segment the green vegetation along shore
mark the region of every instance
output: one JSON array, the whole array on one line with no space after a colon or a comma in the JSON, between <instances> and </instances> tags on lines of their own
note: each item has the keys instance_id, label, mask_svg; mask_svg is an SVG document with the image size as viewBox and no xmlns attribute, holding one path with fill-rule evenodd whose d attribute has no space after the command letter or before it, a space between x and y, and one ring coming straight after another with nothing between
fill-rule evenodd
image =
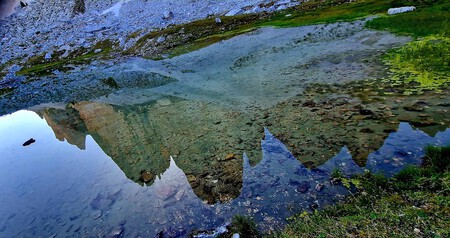
<instances>
[{"instance_id":1,"label":"green vegetation along shore","mask_svg":"<svg viewBox=\"0 0 450 238\"><path fill-rule=\"evenodd\" d=\"M427 154L424 159L424 167L408 167L391 179L368 173L353 178L358 183L359 192L342 203L328 207L323 210L310 213L305 212L292 217L289 225L275 237L450 237L450 231L450 146L445 147L426 147Z\"/></svg>"},{"instance_id":2,"label":"green vegetation along shore","mask_svg":"<svg viewBox=\"0 0 450 238\"><path fill-rule=\"evenodd\" d=\"M286 228L273 234L266 236L279 238L310 237L441 237L450 237L450 146L442 147L427 146L423 166L419 167L408 167L390 179L368 172L349 178L343 178L338 170L333 173L334 179L340 180L344 186L354 186L359 191L342 202L313 212L303 212L290 218ZM230 237L234 233L238 233L247 238L263 237L258 231L257 226L250 217L235 216L232 221L231 232L220 237Z\"/></svg>"}]
</instances>

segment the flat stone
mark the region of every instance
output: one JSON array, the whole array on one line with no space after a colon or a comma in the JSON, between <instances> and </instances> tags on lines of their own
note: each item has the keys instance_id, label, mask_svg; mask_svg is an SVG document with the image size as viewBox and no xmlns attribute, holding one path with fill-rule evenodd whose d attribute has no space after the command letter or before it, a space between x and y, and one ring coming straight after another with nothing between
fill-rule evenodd
<instances>
[{"instance_id":1,"label":"flat stone","mask_svg":"<svg viewBox=\"0 0 450 238\"><path fill-rule=\"evenodd\" d=\"M171 105L171 103L170 99L164 98L166 99L161 99L157 100L157 104L160 106L167 106Z\"/></svg>"}]
</instances>

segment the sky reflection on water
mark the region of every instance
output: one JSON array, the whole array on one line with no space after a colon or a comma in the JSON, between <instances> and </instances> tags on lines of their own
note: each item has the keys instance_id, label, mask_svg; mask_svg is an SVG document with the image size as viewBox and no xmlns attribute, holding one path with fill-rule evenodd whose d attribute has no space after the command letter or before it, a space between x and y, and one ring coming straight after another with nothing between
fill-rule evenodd
<instances>
[{"instance_id":1,"label":"sky reflection on water","mask_svg":"<svg viewBox=\"0 0 450 238\"><path fill-rule=\"evenodd\" d=\"M285 146L267 130L262 144L263 158L259 164L250 167L248 158L244 156L243 186L241 195L228 203L211 205L204 203L193 191L184 173L171 158L169 168L150 186L143 186L128 179L111 158L104 153L91 136L87 136L85 149L81 150L77 147L66 142L56 140L52 129L36 113L29 111L21 111L0 118L0 185L2 189L0 193L0 237L69 236L134 237L138 235L145 237L154 237L157 233L162 232L169 237L186 237L192 229L199 228L209 229L223 224L235 214L251 215L260 223L262 228L268 230L282 225L287 217L300 210L310 210L313 204L322 207L343 198L349 191L342 186L332 186L329 181L332 170L337 167L342 169L344 176L363 171L352 159L350 153L345 146L340 153L326 163L313 170L308 169L292 156ZM367 168L374 172L380 172L389 176L410 164L420 164L420 158L424 153L422 148L427 144L444 145L450 144L450 129L437 133L435 137L431 137L419 130L415 130L408 123L401 123L398 131L391 134L380 149L369 156ZM37 142L25 147L21 145L30 138L34 138ZM322 189L317 189L318 184L323 185Z\"/></svg>"}]
</instances>

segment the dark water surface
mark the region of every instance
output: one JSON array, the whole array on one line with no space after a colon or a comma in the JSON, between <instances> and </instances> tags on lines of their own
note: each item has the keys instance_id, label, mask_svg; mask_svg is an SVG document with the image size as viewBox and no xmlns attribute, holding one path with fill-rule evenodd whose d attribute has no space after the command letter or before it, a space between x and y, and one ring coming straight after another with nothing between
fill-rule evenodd
<instances>
[{"instance_id":1,"label":"dark water surface","mask_svg":"<svg viewBox=\"0 0 450 238\"><path fill-rule=\"evenodd\" d=\"M187 236L192 229L200 228L209 229L225 224L234 214L252 215L264 230L269 230L282 225L287 217L300 210L309 210L316 205L320 208L341 199L350 192L344 187L339 185L331 185L329 181L332 170L338 168L347 176L364 171L352 159L347 147L343 147L341 152L324 164L312 170L307 168L294 158L284 145L266 130L262 145L263 159L252 168L246 155L243 160L242 188L239 196L225 203L208 204L196 195L185 173L177 165L177 160L167 158L167 168L147 185L130 180L111 158L102 149L90 134L86 136L82 149L65 141L61 141L55 138L55 127L49 127L50 123L32 111L21 111L0 118L0 150L2 154L0 162L0 215L0 237L92 237L96 236L117 237L121 236L132 237L152 237L161 231L168 237ZM450 145L450 130L439 132L433 137L402 122L397 131L390 134L380 149L370 154L365 168L373 172L380 172L389 176L410 164L419 164L425 145ZM37 141L28 146L21 145L31 137Z\"/></svg>"}]
</instances>

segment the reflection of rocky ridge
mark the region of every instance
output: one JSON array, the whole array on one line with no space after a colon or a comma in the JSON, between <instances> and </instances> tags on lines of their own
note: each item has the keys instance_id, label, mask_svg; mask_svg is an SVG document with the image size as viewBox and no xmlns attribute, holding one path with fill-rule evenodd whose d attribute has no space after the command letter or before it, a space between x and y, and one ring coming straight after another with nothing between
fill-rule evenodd
<instances>
[{"instance_id":1,"label":"reflection of rocky ridge","mask_svg":"<svg viewBox=\"0 0 450 238\"><path fill-rule=\"evenodd\" d=\"M340 153L335 156L324 164L314 169L308 169L296 159L292 155L284 144L266 130L265 138L262 142L263 158L256 166L250 166L248 158L244 155L243 174L243 187L240 196L228 203L213 205L203 204L201 200L196 197L189 186L184 172L176 166L175 162L171 160L169 169L161 175L161 179L157 179L153 185L148 188L151 203L150 210L160 212L160 216L155 217L148 222L155 233L161 232L170 236L186 236L190 230L201 227L206 229L210 229L224 223L235 214L244 214L252 216L264 230L273 229L285 223L286 219L298 211L317 209L340 200L350 193L347 188L338 183L332 183L331 174L334 169L339 169L346 178L356 173L362 173L363 169L354 162L347 148L343 147ZM385 174L393 174L410 164L417 164L421 155L418 149L427 144L443 145L450 144L450 130L440 133L434 138L424 135L423 131L413 130L408 124L402 123L398 132L393 133L387 138L383 147L369 158L368 167L373 172L381 172ZM412 150L410 154L400 154L396 157L404 159L405 163L399 163L394 159L386 162L385 159L405 150ZM374 169L369 163L380 163L387 166L380 166ZM412 155L417 161L408 160ZM409 148L403 148L406 143ZM395 146L398 146L398 150L394 150ZM386 146L390 148L386 151Z\"/></svg>"},{"instance_id":2,"label":"reflection of rocky ridge","mask_svg":"<svg viewBox=\"0 0 450 238\"><path fill-rule=\"evenodd\" d=\"M335 168L339 168L345 177L363 171L353 160L347 148L343 147L336 156L314 169L308 169L293 156L286 146L266 129L264 134L265 138L261 143L263 157L259 164L252 167L245 155L242 172L243 186L237 197L228 202L211 205L204 203L192 186L191 175L173 160L168 161L168 168L148 186L140 186L123 178L103 188L102 178L109 181L111 177L99 175L100 181L93 180L91 184L98 186L90 192L90 196L82 196L69 205L82 209L78 214L74 215L78 210L66 207L63 220L59 215L61 210L57 209L54 219L34 219L36 212L31 211L26 216L33 219L30 229L24 229L20 236L25 236L30 232L45 230L50 236L64 223L58 234L62 233L69 237L78 236L94 231L100 237L110 237L118 234L127 237L153 237L157 234L161 234L165 237L187 237L191 229L200 228L209 229L223 224L235 214L252 215L264 230L268 230L283 224L286 218L296 212L320 208L343 198L350 193L347 189L334 180L330 182L330 175ZM421 149L426 144L445 145L450 144L450 129L437 133L434 138L410 127L406 123L402 123L397 131L390 134L382 147L369 158L366 167L374 172L380 172L390 175L392 171L397 171L411 163L420 163ZM41 111L40 115L48 115L52 119L50 125L60 126L69 121L64 119L72 113L80 128L99 131L95 136L107 135L116 131L108 129L109 125L119 126L122 122L131 127L129 120L123 120L134 115L121 112L115 107L98 103L79 103L63 109L49 109ZM90 181L91 177L85 176L82 181ZM50 223L50 230L46 230L45 223ZM56 189L50 194L57 194L62 192ZM57 199L54 204L60 204L60 198ZM117 176L116 172L108 176ZM56 127L69 129L73 127ZM97 118L93 115L104 115ZM68 191L75 191L61 187ZM4 220L0 219L0 226ZM134 129L143 129L135 126Z\"/></svg>"},{"instance_id":3,"label":"reflection of rocky ridge","mask_svg":"<svg viewBox=\"0 0 450 238\"><path fill-rule=\"evenodd\" d=\"M241 168L241 155L246 153L254 164L260 156L260 146L255 143L261 136L259 129L273 121L278 124L277 114L287 114L286 119L294 112L286 111L278 112L273 115L263 111L262 115L250 115L240 112L227 111L220 107L211 104L168 97L137 106L117 106L96 102L83 102L71 104L64 109L46 109L40 112L54 131L57 138L61 140L65 138L70 143L84 149L84 136L90 133L104 151L109 155L129 178L137 182L140 180L142 171L146 171L143 180L151 184L156 175L162 173L169 164L169 155L173 155L178 164L185 172L191 185L198 196L211 203L228 201L238 196L242 185ZM323 124L320 131L304 132L303 127L311 130L316 123L315 118L287 134L280 132L280 128L273 126L276 136L288 145L288 149L304 163L304 155L295 154L296 149L306 149L314 151L308 156L317 157L317 163L327 161L322 155L348 144L352 154L361 154L354 151L356 145L369 143L363 139L372 136L373 146L379 147L388 133L379 128L382 134L366 133L369 127L361 129L361 133L343 137L339 133L346 130L333 124ZM328 136L334 133L335 141L325 138L327 143L312 139L316 134L311 132L324 133ZM282 120L282 132L292 127L291 123L298 124L295 119L289 123ZM319 142L323 147L309 147ZM376 123L376 120L362 120L371 122L366 126ZM355 156L360 166L365 163ZM377 148L369 147L367 151L373 151ZM305 166L310 167L309 160L306 160ZM295 140L306 140L294 144ZM352 109L354 104L348 104Z\"/></svg>"},{"instance_id":4,"label":"reflection of rocky ridge","mask_svg":"<svg viewBox=\"0 0 450 238\"><path fill-rule=\"evenodd\" d=\"M48 108L37 112L40 116L46 120L47 124L51 127L55 134L55 136L58 140L62 141L66 140L70 144L74 145L81 149L85 149L85 139L87 132L83 121L80 117L76 116L76 111L69 107L64 109Z\"/></svg>"},{"instance_id":5,"label":"reflection of rocky ridge","mask_svg":"<svg viewBox=\"0 0 450 238\"><path fill-rule=\"evenodd\" d=\"M404 168L409 165L420 165L422 161L421 159L425 154L424 148L428 145L436 145L441 146L450 144L450 128L443 132L437 132L433 138L422 131L417 129L413 129L408 123L400 123L398 131L392 134L386 139L384 144L380 149L369 155L366 165L366 168L375 173L381 173L387 176L392 176Z\"/></svg>"},{"instance_id":6,"label":"reflection of rocky ridge","mask_svg":"<svg viewBox=\"0 0 450 238\"><path fill-rule=\"evenodd\" d=\"M73 108L78 112L79 116L84 122L88 131L104 151L107 154L116 162L121 169L127 173L130 178L136 181L138 180L141 170L148 170L153 174L160 174L168 165L168 159L165 160L156 152L160 150L158 141L161 140L156 130L149 125L150 121L132 115L129 117L123 113L116 110L113 106L99 103L82 102L73 105ZM148 143L150 139L153 143ZM149 181L154 180L150 178Z\"/></svg>"},{"instance_id":7,"label":"reflection of rocky ridge","mask_svg":"<svg viewBox=\"0 0 450 238\"><path fill-rule=\"evenodd\" d=\"M241 155L246 151L254 157L261 157L256 153L252 153L252 149L259 150L255 143L258 139L251 140L242 136L248 136L256 138L260 136L259 132L246 125L243 117L236 113L231 113L218 108L201 103L181 101L173 98L164 98L145 105L124 107L92 102L83 102L72 104L64 110L52 109L45 109L47 122L53 129L58 138L65 138L65 131L61 130L67 122L62 120L60 125L52 122L63 115L70 115L74 118L79 118L85 127L79 135L79 141L84 140L85 134L90 134L100 146L132 180L139 181L142 171L147 171L145 180L151 184L155 175L162 173L169 164L169 155L173 155L182 169L188 174L189 180L195 191L201 198L210 202L230 200L238 195L241 187ZM239 134L234 130L242 127Z\"/></svg>"}]
</instances>

